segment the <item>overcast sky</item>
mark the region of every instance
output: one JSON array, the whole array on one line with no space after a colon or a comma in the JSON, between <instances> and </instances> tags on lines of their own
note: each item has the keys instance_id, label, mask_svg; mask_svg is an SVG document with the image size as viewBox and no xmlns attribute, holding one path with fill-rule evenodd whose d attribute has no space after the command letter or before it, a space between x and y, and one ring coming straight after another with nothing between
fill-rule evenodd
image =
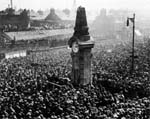
<instances>
[{"instance_id":1,"label":"overcast sky","mask_svg":"<svg viewBox=\"0 0 150 119\"><path fill-rule=\"evenodd\" d=\"M98 10L102 8L103 8L112 9L110 8L121 9L119 8L128 9L126 8L130 9L135 10L133 9L144 10L150 10L150 0L76 0L77 4L77 6L81 5L86 7L86 9L93 10ZM73 1L75 0L13 0L13 7L14 5L17 9L22 8L32 9L37 10L41 9L43 10L51 8L51 7L56 8L62 9L67 8L71 9L73 6ZM10 0L0 0L0 10L4 9L9 6L7 5L10 4Z\"/></svg>"}]
</instances>

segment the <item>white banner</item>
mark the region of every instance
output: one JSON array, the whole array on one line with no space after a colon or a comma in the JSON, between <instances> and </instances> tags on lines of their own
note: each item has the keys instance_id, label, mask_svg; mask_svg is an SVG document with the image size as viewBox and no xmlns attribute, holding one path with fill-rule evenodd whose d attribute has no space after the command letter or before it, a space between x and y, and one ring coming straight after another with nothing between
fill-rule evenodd
<instances>
[{"instance_id":1,"label":"white banner","mask_svg":"<svg viewBox=\"0 0 150 119\"><path fill-rule=\"evenodd\" d=\"M25 57L27 55L26 50L21 50L23 51L15 51L6 53L5 56L6 59L10 58L19 57Z\"/></svg>"}]
</instances>

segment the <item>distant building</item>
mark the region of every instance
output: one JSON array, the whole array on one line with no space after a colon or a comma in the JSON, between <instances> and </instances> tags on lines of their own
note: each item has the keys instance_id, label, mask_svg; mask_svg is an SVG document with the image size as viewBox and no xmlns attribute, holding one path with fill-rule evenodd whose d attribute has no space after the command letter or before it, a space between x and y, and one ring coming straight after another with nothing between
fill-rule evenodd
<instances>
[{"instance_id":1,"label":"distant building","mask_svg":"<svg viewBox=\"0 0 150 119\"><path fill-rule=\"evenodd\" d=\"M126 10L115 10L111 9L108 13L106 10L107 9L101 9L100 13L93 22L92 27L91 25L92 29L92 34L100 38L105 39L115 39L113 38L117 39L126 40L130 39L131 35L131 33L129 33L133 30L128 28L127 29L126 23L127 17L130 16L130 11Z\"/></svg>"},{"instance_id":2,"label":"distant building","mask_svg":"<svg viewBox=\"0 0 150 119\"><path fill-rule=\"evenodd\" d=\"M38 14L36 18L35 16L34 19L32 17L31 23L31 27L37 28L40 29L62 29L69 28L73 27L74 23L71 19L70 21L70 17L67 16L63 11L59 11L52 8L51 10L50 8L50 13L47 14L42 16L38 17Z\"/></svg>"},{"instance_id":3,"label":"distant building","mask_svg":"<svg viewBox=\"0 0 150 119\"><path fill-rule=\"evenodd\" d=\"M92 25L93 29L92 27L94 33L97 34L102 38L112 38L114 35L114 30L115 26L114 25L115 21L113 17L112 16L108 16L106 10L107 9L103 9L100 11L100 15L98 16L97 16Z\"/></svg>"},{"instance_id":4,"label":"distant building","mask_svg":"<svg viewBox=\"0 0 150 119\"><path fill-rule=\"evenodd\" d=\"M52 8L50 11L50 12L46 18L45 19L46 21L55 22L60 22L61 20L59 16L55 13L55 9Z\"/></svg>"},{"instance_id":5,"label":"distant building","mask_svg":"<svg viewBox=\"0 0 150 119\"><path fill-rule=\"evenodd\" d=\"M24 30L28 29L28 27L30 23L29 12L27 10L23 10L20 14L16 14L14 9L10 8L8 8L4 11L1 11L0 14L0 27L2 27L4 31L13 31Z\"/></svg>"}]
</instances>

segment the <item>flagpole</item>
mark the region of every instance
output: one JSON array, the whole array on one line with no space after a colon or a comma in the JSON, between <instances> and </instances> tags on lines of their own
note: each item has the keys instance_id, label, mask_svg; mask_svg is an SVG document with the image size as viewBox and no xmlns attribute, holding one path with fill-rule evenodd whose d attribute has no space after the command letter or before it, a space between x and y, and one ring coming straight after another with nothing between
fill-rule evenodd
<instances>
[{"instance_id":1,"label":"flagpole","mask_svg":"<svg viewBox=\"0 0 150 119\"><path fill-rule=\"evenodd\" d=\"M133 14L133 36L132 41L133 39L132 44L132 63L131 72L133 75L134 69L134 45L135 33L135 14Z\"/></svg>"}]
</instances>

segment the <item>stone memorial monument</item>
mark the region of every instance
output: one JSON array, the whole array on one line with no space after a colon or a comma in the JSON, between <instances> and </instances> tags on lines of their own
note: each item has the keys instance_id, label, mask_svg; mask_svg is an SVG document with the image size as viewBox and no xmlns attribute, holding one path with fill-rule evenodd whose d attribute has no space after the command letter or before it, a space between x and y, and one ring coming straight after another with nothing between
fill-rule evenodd
<instances>
[{"instance_id":1,"label":"stone memorial monument","mask_svg":"<svg viewBox=\"0 0 150 119\"><path fill-rule=\"evenodd\" d=\"M68 42L70 48L71 46L72 50L71 54L72 60L72 80L74 85L86 85L90 84L92 79L91 75L92 75L91 69L91 65L92 55L91 51L94 46L94 41L90 35L89 35L87 23L86 14L85 8L81 7L80 6L77 10L76 21L74 30L74 34L73 35Z\"/></svg>"}]
</instances>

